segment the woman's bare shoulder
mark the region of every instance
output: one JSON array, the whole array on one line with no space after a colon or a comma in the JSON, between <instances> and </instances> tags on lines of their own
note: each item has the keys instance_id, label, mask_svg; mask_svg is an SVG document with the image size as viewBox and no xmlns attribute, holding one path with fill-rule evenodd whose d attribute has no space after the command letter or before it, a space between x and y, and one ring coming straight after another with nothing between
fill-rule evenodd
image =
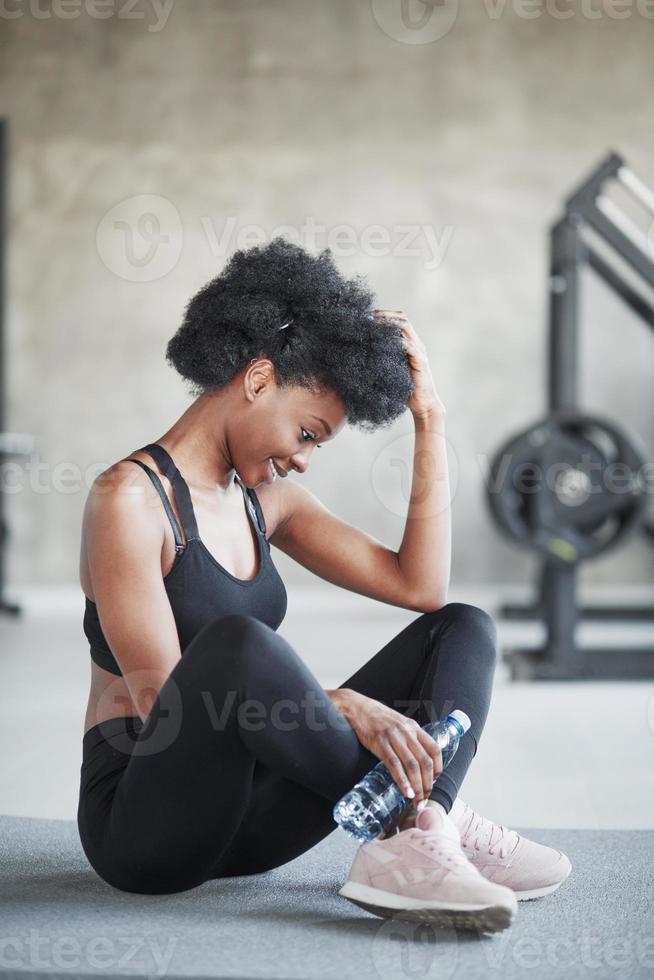
<instances>
[{"instance_id":1,"label":"woman's bare shoulder","mask_svg":"<svg viewBox=\"0 0 654 980\"><path fill-rule=\"evenodd\" d=\"M266 524L266 536L269 540L274 534L277 528L285 518L285 509L286 499L283 492L282 479L280 478L270 484L263 483L254 490L261 506Z\"/></svg>"},{"instance_id":2,"label":"woman's bare shoulder","mask_svg":"<svg viewBox=\"0 0 654 980\"><path fill-rule=\"evenodd\" d=\"M84 509L84 530L88 529L89 523L108 510L114 510L119 507L139 510L143 513L156 512L159 499L158 494L150 478L139 465L135 465L134 459L143 455L135 453L110 465L96 477L90 487Z\"/></svg>"},{"instance_id":3,"label":"woman's bare shoulder","mask_svg":"<svg viewBox=\"0 0 654 980\"><path fill-rule=\"evenodd\" d=\"M90 571L90 549L93 542L101 538L107 527L113 536L129 537L130 541L142 540L143 548L149 547L151 541L155 540L158 549L163 548L165 529L160 515L161 505L159 497L147 474L139 467L122 459L108 467L97 476L90 487L84 507L82 519L80 549L80 581L85 594L93 599Z\"/></svg>"}]
</instances>

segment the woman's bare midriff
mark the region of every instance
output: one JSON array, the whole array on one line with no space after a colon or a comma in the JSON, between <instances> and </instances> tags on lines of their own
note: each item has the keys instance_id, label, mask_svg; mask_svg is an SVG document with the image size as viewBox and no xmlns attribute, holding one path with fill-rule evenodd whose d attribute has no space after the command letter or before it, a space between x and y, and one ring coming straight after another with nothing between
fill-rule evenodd
<instances>
[{"instance_id":1,"label":"woman's bare midriff","mask_svg":"<svg viewBox=\"0 0 654 980\"><path fill-rule=\"evenodd\" d=\"M192 492L192 502L204 544L219 562L236 577L244 579L254 578L258 571L258 546L255 532L243 507L244 524L239 529L238 538L234 538L234 511L220 515L198 502L197 494ZM141 716L131 697L127 684L123 678L104 669L91 659L91 682L84 723L84 734L91 728L112 717ZM161 557L162 577L166 576L172 568L176 555L173 531L162 504L148 476L141 470L142 475L159 502L161 514L153 507L153 519L161 520L164 537ZM83 592L91 601L95 601L86 553L85 537L83 532L80 555L80 583ZM272 520L270 501L274 484L257 492L267 526L269 539ZM135 452L126 458L142 460L159 475L164 476L147 453ZM162 482L181 527L180 516L167 479L162 478ZM230 542L227 555L225 545L226 541ZM242 490L237 488L242 500Z\"/></svg>"}]
</instances>

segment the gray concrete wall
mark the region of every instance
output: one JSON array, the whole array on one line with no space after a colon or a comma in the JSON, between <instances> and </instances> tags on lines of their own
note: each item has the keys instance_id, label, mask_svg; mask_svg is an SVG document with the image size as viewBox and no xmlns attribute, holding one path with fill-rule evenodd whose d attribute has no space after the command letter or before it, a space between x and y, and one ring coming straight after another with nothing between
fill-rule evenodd
<instances>
[{"instance_id":1,"label":"gray concrete wall","mask_svg":"<svg viewBox=\"0 0 654 980\"><path fill-rule=\"evenodd\" d=\"M330 244L344 273L367 273L381 306L405 309L427 345L437 385L446 405L453 477L454 583L522 582L533 574L537 560L498 537L485 508L482 463L509 434L539 418L545 406L544 374L547 231L562 198L611 149L619 150L647 183L654 186L654 6L594 0L581 4L447 3L423 29L402 27L399 3L376 0L273 0L241 3L204 0L104 4L6 0L0 20L0 106L12 125L7 327L9 428L38 436L38 457L14 475L21 489L6 496L11 532L8 572L13 584L76 582L81 514L89 484L98 470L161 434L190 402L182 382L164 362L164 350L190 295L219 270L253 225L266 240L284 228L312 250ZM653 449L654 433L651 396L654 349L651 335L602 286L590 281L585 292L581 404L626 423ZM402 538L403 517L374 483L375 461L390 445L410 462L412 422L409 413L390 431L370 436L348 430L314 459L305 483L335 512L396 548ZM653 580L653 549L639 539L583 568L586 582L644 582ZM290 585L313 577L277 552L278 564ZM149 212L160 222L150 256L151 225L136 223ZM114 222L126 222L132 254ZM412 0L415 21L427 8Z\"/></svg>"}]
</instances>

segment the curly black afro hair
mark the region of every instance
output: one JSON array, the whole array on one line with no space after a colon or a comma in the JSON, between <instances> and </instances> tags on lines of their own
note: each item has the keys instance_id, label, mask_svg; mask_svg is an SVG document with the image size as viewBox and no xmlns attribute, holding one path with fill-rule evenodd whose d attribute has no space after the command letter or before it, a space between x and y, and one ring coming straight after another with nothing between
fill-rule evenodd
<instances>
[{"instance_id":1,"label":"curly black afro hair","mask_svg":"<svg viewBox=\"0 0 654 980\"><path fill-rule=\"evenodd\" d=\"M278 386L302 386L315 391L331 390L340 397L345 406L348 423L369 432L387 426L405 411L414 386L398 323L382 323L373 314L373 295L360 274L349 280L340 275L328 247L316 256L279 236L266 245L235 251L222 272L193 296L186 308L183 322L166 347L166 359L190 384L190 392L196 396L225 386L254 356L265 356L272 362Z\"/></svg>"}]
</instances>

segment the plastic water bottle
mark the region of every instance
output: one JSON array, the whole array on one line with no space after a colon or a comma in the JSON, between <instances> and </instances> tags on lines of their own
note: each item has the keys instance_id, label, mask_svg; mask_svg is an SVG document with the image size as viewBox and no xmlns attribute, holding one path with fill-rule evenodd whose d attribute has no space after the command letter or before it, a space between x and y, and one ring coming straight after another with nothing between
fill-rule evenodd
<instances>
[{"instance_id":1,"label":"plastic water bottle","mask_svg":"<svg viewBox=\"0 0 654 980\"><path fill-rule=\"evenodd\" d=\"M366 842L386 833L398 824L403 813L410 806L412 799L404 795L384 762L380 762L371 770L346 794L335 805L333 811L334 820L345 831L360 841ZM467 713L456 709L443 720L429 723L422 728L438 743L441 750L443 770L447 767L457 750L460 739L470 727L471 723Z\"/></svg>"}]
</instances>

